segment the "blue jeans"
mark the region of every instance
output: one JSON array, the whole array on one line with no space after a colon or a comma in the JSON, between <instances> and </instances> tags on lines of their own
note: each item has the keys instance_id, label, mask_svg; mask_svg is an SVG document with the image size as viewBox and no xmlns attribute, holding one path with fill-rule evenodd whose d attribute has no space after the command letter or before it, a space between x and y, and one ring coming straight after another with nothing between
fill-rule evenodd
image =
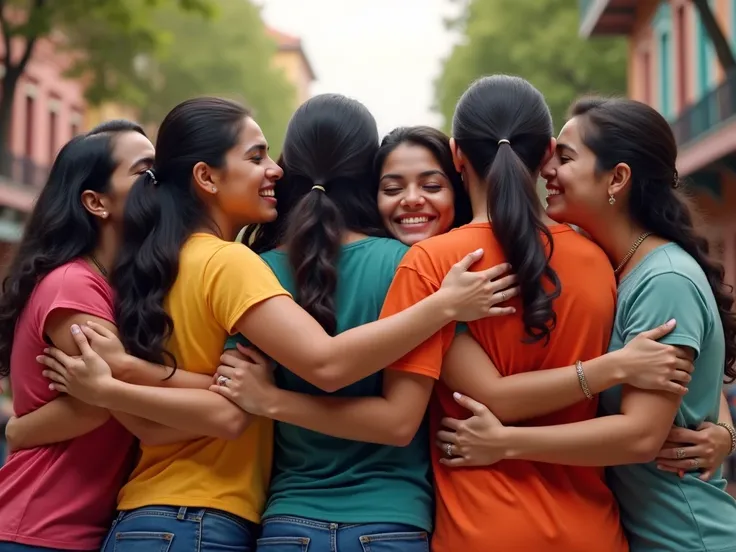
<instances>
[{"instance_id":1,"label":"blue jeans","mask_svg":"<svg viewBox=\"0 0 736 552\"><path fill-rule=\"evenodd\" d=\"M427 532L412 526L390 523L348 524L330 523L288 516L275 516L263 520L262 534L257 543L257 552L429 552L429 537Z\"/></svg>"},{"instance_id":2,"label":"blue jeans","mask_svg":"<svg viewBox=\"0 0 736 552\"><path fill-rule=\"evenodd\" d=\"M253 552L258 528L257 524L228 513L214 509L162 506L151 506L120 512L115 520L102 548L103 552Z\"/></svg>"}]
</instances>

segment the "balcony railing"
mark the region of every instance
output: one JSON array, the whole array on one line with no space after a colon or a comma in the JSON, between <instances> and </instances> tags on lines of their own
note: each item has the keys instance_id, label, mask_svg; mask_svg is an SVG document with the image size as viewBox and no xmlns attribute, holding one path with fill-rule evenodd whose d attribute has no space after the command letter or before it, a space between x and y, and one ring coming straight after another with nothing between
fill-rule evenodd
<instances>
[{"instance_id":1,"label":"balcony railing","mask_svg":"<svg viewBox=\"0 0 736 552\"><path fill-rule=\"evenodd\" d=\"M49 166L41 165L26 157L16 155L5 148L0 148L0 177L3 177L18 185L39 188L43 187L49 174Z\"/></svg>"},{"instance_id":2,"label":"balcony railing","mask_svg":"<svg viewBox=\"0 0 736 552\"><path fill-rule=\"evenodd\" d=\"M699 101L684 109L680 116L672 125L673 131L679 146L684 145L696 139L709 130L730 118L736 114L736 71L732 71L720 85L702 97Z\"/></svg>"}]
</instances>

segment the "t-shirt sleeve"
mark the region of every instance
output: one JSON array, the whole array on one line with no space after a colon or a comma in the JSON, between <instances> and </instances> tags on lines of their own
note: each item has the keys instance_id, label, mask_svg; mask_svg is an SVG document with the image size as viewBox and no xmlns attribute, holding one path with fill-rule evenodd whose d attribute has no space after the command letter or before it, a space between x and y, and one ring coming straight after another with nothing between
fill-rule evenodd
<instances>
[{"instance_id":1,"label":"t-shirt sleeve","mask_svg":"<svg viewBox=\"0 0 736 552\"><path fill-rule=\"evenodd\" d=\"M650 330L672 319L676 319L676 327L659 341L671 345L691 347L698 356L703 342L712 322L711 314L700 291L690 278L674 273L664 273L652 277L638 286L624 312L622 333L625 344L644 331Z\"/></svg>"},{"instance_id":2,"label":"t-shirt sleeve","mask_svg":"<svg viewBox=\"0 0 736 552\"><path fill-rule=\"evenodd\" d=\"M66 309L98 317L114 324L114 308L112 291L108 283L95 275L90 271L72 264L64 269L51 274L42 280L34 295L34 303L37 307L37 325L39 338L43 339L46 321L51 313L58 309Z\"/></svg>"},{"instance_id":3,"label":"t-shirt sleeve","mask_svg":"<svg viewBox=\"0 0 736 552\"><path fill-rule=\"evenodd\" d=\"M398 313L426 298L439 289L441 282L426 251L417 246L413 246L405 256L395 275L383 305L380 318L385 318ZM454 336L454 322L436 333L418 347L390 366L389 368L423 375L435 379L439 379L444 352L449 346Z\"/></svg>"},{"instance_id":4,"label":"t-shirt sleeve","mask_svg":"<svg viewBox=\"0 0 736 552\"><path fill-rule=\"evenodd\" d=\"M277 278L263 260L246 246L238 243L230 243L217 251L210 259L205 270L203 286L206 300L216 320L228 333L233 334L237 322L248 309L263 301L279 295L291 296L280 284Z\"/></svg>"}]
</instances>

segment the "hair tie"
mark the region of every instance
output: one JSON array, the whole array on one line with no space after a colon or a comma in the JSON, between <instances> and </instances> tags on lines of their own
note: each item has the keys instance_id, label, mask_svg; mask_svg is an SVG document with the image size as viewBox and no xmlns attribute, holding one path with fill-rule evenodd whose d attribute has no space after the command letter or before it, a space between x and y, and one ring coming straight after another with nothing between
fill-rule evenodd
<instances>
[{"instance_id":1,"label":"hair tie","mask_svg":"<svg viewBox=\"0 0 736 552\"><path fill-rule=\"evenodd\" d=\"M504 138L505 139L500 139L497 144L499 147L503 144L507 144L510 145L510 141L509 140Z\"/></svg>"},{"instance_id":2,"label":"hair tie","mask_svg":"<svg viewBox=\"0 0 736 552\"><path fill-rule=\"evenodd\" d=\"M319 190L326 193L326 192L325 188L321 185L315 185L310 189L315 190Z\"/></svg>"},{"instance_id":3,"label":"hair tie","mask_svg":"<svg viewBox=\"0 0 736 552\"><path fill-rule=\"evenodd\" d=\"M156 185L158 182L154 173L151 169L147 169L145 172L150 178L151 179L153 184Z\"/></svg>"}]
</instances>

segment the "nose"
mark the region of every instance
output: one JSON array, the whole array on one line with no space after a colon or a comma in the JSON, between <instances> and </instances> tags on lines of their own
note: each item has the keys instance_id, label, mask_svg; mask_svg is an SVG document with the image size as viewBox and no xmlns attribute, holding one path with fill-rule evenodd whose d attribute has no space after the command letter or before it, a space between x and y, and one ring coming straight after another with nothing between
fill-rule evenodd
<instances>
[{"instance_id":1,"label":"nose","mask_svg":"<svg viewBox=\"0 0 736 552\"><path fill-rule=\"evenodd\" d=\"M559 162L555 154L542 168L540 172L540 176L546 180L553 180L556 176L556 172Z\"/></svg>"},{"instance_id":2,"label":"nose","mask_svg":"<svg viewBox=\"0 0 736 552\"><path fill-rule=\"evenodd\" d=\"M283 176L284 172L282 168L275 162L271 160L271 166L267 168L266 172L266 176L269 180L274 181L280 180Z\"/></svg>"},{"instance_id":3,"label":"nose","mask_svg":"<svg viewBox=\"0 0 736 552\"><path fill-rule=\"evenodd\" d=\"M418 188L411 185L407 190L401 202L405 206L410 208L414 208L423 206L425 202L424 196L423 196Z\"/></svg>"}]
</instances>

